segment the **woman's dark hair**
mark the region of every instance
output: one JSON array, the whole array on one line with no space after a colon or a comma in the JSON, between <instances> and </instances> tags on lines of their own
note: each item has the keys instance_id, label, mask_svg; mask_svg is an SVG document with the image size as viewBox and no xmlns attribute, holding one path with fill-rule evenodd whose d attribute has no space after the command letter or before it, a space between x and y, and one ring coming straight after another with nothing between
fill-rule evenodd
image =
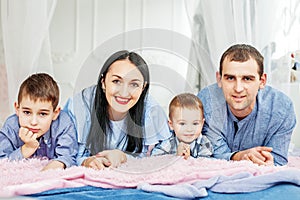
<instances>
[{"instance_id":1,"label":"woman's dark hair","mask_svg":"<svg viewBox=\"0 0 300 200\"><path fill-rule=\"evenodd\" d=\"M108 58L104 64L100 72L96 89L96 93L93 105L91 115L91 126L89 134L87 140L87 147L90 151L92 155L94 155L101 151L105 150L106 146L107 130L111 130L111 126L109 117L108 106L109 106L104 92L102 88L102 84L110 67L115 61L128 59L132 63L137 67L143 76L144 80L144 88L140 97L136 104L129 110L129 116L126 117L127 137L127 144L126 151L133 153L139 153L142 151L143 143L143 121L144 101L149 89L149 84L150 80L148 67L146 63L142 57L136 53L127 51L128 50L123 50L115 53Z\"/></svg>"}]
</instances>

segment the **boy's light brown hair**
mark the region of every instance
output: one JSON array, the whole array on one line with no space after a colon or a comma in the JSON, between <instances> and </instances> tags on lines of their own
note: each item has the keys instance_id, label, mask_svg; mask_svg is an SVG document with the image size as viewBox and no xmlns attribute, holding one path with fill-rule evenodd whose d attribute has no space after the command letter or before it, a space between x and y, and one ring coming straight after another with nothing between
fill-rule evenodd
<instances>
[{"instance_id":1,"label":"boy's light brown hair","mask_svg":"<svg viewBox=\"0 0 300 200\"><path fill-rule=\"evenodd\" d=\"M201 101L196 95L189 93L183 93L174 97L171 101L169 105L169 118L172 119L172 116L175 109L178 108L196 109L200 110L202 113L202 118L204 118L203 107L203 105Z\"/></svg>"},{"instance_id":2,"label":"boy's light brown hair","mask_svg":"<svg viewBox=\"0 0 300 200\"><path fill-rule=\"evenodd\" d=\"M55 80L49 75L45 73L37 73L28 77L21 85L19 89L18 98L18 103L22 102L22 98L27 96L32 100L36 102L37 100L42 101L47 101L52 103L53 109L54 110L55 110L58 104L59 100L59 88Z\"/></svg>"}]
</instances>

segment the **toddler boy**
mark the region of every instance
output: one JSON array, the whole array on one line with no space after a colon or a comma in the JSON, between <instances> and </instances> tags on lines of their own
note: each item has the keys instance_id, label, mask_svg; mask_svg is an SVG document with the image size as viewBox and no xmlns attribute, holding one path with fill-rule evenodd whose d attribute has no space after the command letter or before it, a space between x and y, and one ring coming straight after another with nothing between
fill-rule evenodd
<instances>
[{"instance_id":1,"label":"toddler boy","mask_svg":"<svg viewBox=\"0 0 300 200\"><path fill-rule=\"evenodd\" d=\"M213 148L209 140L204 136L201 133L204 122L203 106L199 98L192 94L188 93L184 93L178 95L174 97L170 103L169 108L169 121L168 121L170 128L173 132L173 135L169 139L162 141L153 148L151 155L175 154L179 156L184 156L185 160L190 156L195 158L202 157L210 157L213 152Z\"/></svg>"}]
</instances>

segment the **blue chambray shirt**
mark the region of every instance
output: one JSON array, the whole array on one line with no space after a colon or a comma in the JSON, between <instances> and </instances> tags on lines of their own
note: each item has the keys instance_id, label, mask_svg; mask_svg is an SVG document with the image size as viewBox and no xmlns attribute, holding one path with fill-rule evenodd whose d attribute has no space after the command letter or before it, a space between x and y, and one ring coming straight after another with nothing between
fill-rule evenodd
<instances>
[{"instance_id":1,"label":"blue chambray shirt","mask_svg":"<svg viewBox=\"0 0 300 200\"><path fill-rule=\"evenodd\" d=\"M79 147L77 159L77 164L81 165L86 158L90 156L90 152L87 150L86 145L87 138L90 130L91 124L91 111L96 91L96 84L87 88L76 94L73 98L69 98L64 108L69 114L75 122L76 129L78 136L78 141ZM145 156L147 152L150 145L155 145L161 140L168 139L171 135L167 121L167 117L160 105L148 94L145 99L145 106L143 114L144 128L144 136L142 154L141 152L140 157ZM107 143L108 149L119 149L125 152L127 145L126 129L122 120L120 121L111 121L112 131L113 132L109 132L106 143Z\"/></svg>"},{"instance_id":2,"label":"blue chambray shirt","mask_svg":"<svg viewBox=\"0 0 300 200\"><path fill-rule=\"evenodd\" d=\"M52 122L50 128L41 138L40 143L43 141L46 145L45 151L39 151L37 150L33 156L44 157L62 162L67 167L69 167L76 164L76 158L78 147L76 133L74 124L71 119L69 115L65 112L61 111L57 119ZM18 116L14 114L9 117L4 124L0 131L0 158L7 158L10 160L19 160L24 158L21 152L21 147L23 146L24 142L20 139L19 134L20 125L19 124Z\"/></svg>"},{"instance_id":3,"label":"blue chambray shirt","mask_svg":"<svg viewBox=\"0 0 300 200\"><path fill-rule=\"evenodd\" d=\"M267 146L273 148L272 154L274 158L274 165L285 165L288 161L288 150L293 130L296 124L296 117L292 101L283 93L267 85L264 89L259 90L257 97L255 106L251 113L245 118L239 121L231 112L225 100L222 89L215 83L215 84L209 86L200 91L197 96L201 99L204 107L205 123L202 132L212 143L214 147L214 157L229 160L233 154L238 151L244 150L258 146ZM234 122L236 122L238 128L236 134L235 131Z\"/></svg>"}]
</instances>

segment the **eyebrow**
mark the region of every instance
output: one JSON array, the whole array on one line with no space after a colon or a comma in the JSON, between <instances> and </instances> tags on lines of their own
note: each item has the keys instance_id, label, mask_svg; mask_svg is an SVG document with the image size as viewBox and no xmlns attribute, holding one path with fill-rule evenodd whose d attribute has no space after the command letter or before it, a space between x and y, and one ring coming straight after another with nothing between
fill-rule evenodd
<instances>
[{"instance_id":1,"label":"eyebrow","mask_svg":"<svg viewBox=\"0 0 300 200\"><path fill-rule=\"evenodd\" d=\"M116 77L120 79L122 79L124 78L118 75L113 75L111 76ZM133 79L130 81L134 81L143 82L142 80L138 79Z\"/></svg>"},{"instance_id":2,"label":"eyebrow","mask_svg":"<svg viewBox=\"0 0 300 200\"><path fill-rule=\"evenodd\" d=\"M31 108L30 107L22 106L19 108L31 110Z\"/></svg>"},{"instance_id":3,"label":"eyebrow","mask_svg":"<svg viewBox=\"0 0 300 200\"><path fill-rule=\"evenodd\" d=\"M50 112L50 109L42 109L39 111L46 112Z\"/></svg>"},{"instance_id":4,"label":"eyebrow","mask_svg":"<svg viewBox=\"0 0 300 200\"><path fill-rule=\"evenodd\" d=\"M51 110L49 109L41 109L38 111L48 112ZM31 108L27 107L21 107L21 109L28 110L33 110Z\"/></svg>"},{"instance_id":5,"label":"eyebrow","mask_svg":"<svg viewBox=\"0 0 300 200\"><path fill-rule=\"evenodd\" d=\"M242 77L246 77L255 78L257 77L253 75L242 75ZM236 77L236 75L228 74L224 74L224 78L225 77L231 76Z\"/></svg>"}]
</instances>

